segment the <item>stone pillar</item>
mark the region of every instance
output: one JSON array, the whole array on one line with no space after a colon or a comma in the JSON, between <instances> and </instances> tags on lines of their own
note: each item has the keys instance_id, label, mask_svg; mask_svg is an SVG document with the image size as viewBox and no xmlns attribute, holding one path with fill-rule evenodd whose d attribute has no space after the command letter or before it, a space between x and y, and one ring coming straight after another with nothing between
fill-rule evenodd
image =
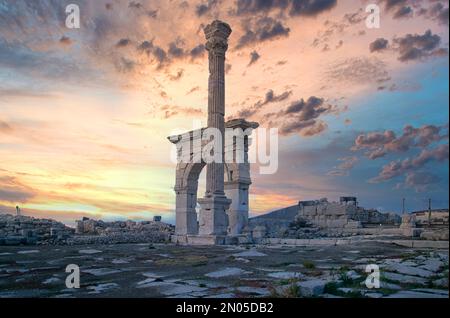
<instances>
[{"instance_id":1,"label":"stone pillar","mask_svg":"<svg viewBox=\"0 0 450 318\"><path fill-rule=\"evenodd\" d=\"M225 125L224 121L225 109L225 54L228 48L227 39L231 33L231 29L228 24L216 20L205 28L204 32L207 40L206 47L209 57L209 71L208 94L208 128L215 128L219 129L222 135L222 153L223 155L224 135L224 131ZM207 164L206 195L224 195L224 167L223 163L214 163Z\"/></svg>"},{"instance_id":2,"label":"stone pillar","mask_svg":"<svg viewBox=\"0 0 450 318\"><path fill-rule=\"evenodd\" d=\"M209 58L208 106L208 128L216 128L221 132L222 142L222 146L220 150L222 153L222 162L207 163L206 188L205 198L198 200L201 207L199 219L199 235L226 235L228 226L228 217L226 213L231 201L225 197L224 186L224 166L223 162L224 146L224 133L225 125L224 121L225 109L225 54L228 48L228 44L227 40L232 31L229 25L220 21L216 20L204 28L204 30L207 42L206 47Z\"/></svg>"},{"instance_id":3,"label":"stone pillar","mask_svg":"<svg viewBox=\"0 0 450 318\"><path fill-rule=\"evenodd\" d=\"M227 163L228 180L225 183L225 190L226 196L232 200L229 210L227 212L229 220L229 228L228 233L231 235L241 235L243 230L248 225L249 209L249 188L251 184L250 171L250 164L248 160L248 156L249 146L251 141L250 137L252 130L257 128L259 124L255 122L248 122L243 119L235 119L227 122L226 129L241 130L244 134L237 131L231 134L226 134L225 150L226 156L224 157L234 158L233 163ZM237 162L238 157L244 158L244 162Z\"/></svg>"},{"instance_id":4,"label":"stone pillar","mask_svg":"<svg viewBox=\"0 0 450 318\"><path fill-rule=\"evenodd\" d=\"M231 235L237 235L242 234L242 230L248 225L249 205L248 198L249 200L249 189L250 183L244 182L233 181L225 182L225 190L227 197L231 199L232 202L228 211L227 211L229 222L229 228L228 233Z\"/></svg>"},{"instance_id":5,"label":"stone pillar","mask_svg":"<svg viewBox=\"0 0 450 318\"><path fill-rule=\"evenodd\" d=\"M175 189L176 195L176 235L194 235L198 234L198 229L196 207L196 198L197 200L196 190L180 189Z\"/></svg>"}]
</instances>

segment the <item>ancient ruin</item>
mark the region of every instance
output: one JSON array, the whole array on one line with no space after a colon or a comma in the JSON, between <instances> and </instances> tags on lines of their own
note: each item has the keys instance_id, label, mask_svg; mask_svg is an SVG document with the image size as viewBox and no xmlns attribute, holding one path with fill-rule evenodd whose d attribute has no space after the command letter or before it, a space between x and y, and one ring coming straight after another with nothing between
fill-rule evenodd
<instances>
[{"instance_id":1,"label":"ancient ruin","mask_svg":"<svg viewBox=\"0 0 450 318\"><path fill-rule=\"evenodd\" d=\"M263 242L265 238L299 238L342 237L357 235L382 235L433 240L448 240L448 210L428 212L405 213L401 216L395 213L382 213L374 209L369 209L359 206L356 197L341 197L339 202L331 202L324 198L319 200L301 201L296 205L275 211L250 219L249 226L244 231L255 241Z\"/></svg>"},{"instance_id":2,"label":"ancient ruin","mask_svg":"<svg viewBox=\"0 0 450 318\"><path fill-rule=\"evenodd\" d=\"M176 195L176 234L173 238L173 242L193 244L223 244L238 240L239 236L248 223L248 214L249 210L248 199L249 187L251 183L248 157L249 135L225 138L225 128L233 129L238 128L244 130L257 128L259 124L241 119L230 120L225 124L225 54L228 48L228 38L232 31L228 24L216 20L204 29L209 60L208 107L208 128L216 128L220 132L222 140L220 150L224 159L227 153L231 153L232 158L236 158L238 152L243 153L244 162L235 161L226 163L222 162L205 163L203 159L197 160L194 155L202 152L196 146L201 148L206 144L202 140L202 134L205 128L188 132L184 134L167 137L170 141L176 145L178 157L175 191ZM206 165L206 192L203 198L197 199L198 179L201 172ZM189 158L183 158L182 149L189 148L194 145ZM197 203L201 206L198 219L196 209Z\"/></svg>"},{"instance_id":3,"label":"ancient ruin","mask_svg":"<svg viewBox=\"0 0 450 318\"><path fill-rule=\"evenodd\" d=\"M74 233L73 229L68 227L62 223L51 219L40 219L22 215L0 214L0 245L27 245L44 244L59 243L64 241Z\"/></svg>"}]
</instances>

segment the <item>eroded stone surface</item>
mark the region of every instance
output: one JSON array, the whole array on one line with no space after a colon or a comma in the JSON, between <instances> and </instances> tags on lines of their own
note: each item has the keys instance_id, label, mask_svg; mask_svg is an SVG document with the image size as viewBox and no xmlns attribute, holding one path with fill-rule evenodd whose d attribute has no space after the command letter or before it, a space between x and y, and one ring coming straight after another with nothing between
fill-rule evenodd
<instances>
[{"instance_id":1,"label":"eroded stone surface","mask_svg":"<svg viewBox=\"0 0 450 318\"><path fill-rule=\"evenodd\" d=\"M402 264L393 264L388 266L387 267L387 271L388 270L400 273L400 274L416 276L427 278L432 276L435 274L431 271Z\"/></svg>"}]
</instances>

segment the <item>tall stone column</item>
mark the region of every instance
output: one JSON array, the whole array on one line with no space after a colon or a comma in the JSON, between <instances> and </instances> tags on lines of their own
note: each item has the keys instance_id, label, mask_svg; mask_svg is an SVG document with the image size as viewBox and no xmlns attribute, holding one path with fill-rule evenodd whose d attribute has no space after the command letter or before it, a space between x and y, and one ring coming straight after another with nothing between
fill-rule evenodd
<instances>
[{"instance_id":1,"label":"tall stone column","mask_svg":"<svg viewBox=\"0 0 450 318\"><path fill-rule=\"evenodd\" d=\"M228 48L228 38L232 31L229 25L223 22L217 20L206 26L204 30L207 42L206 47L209 57L208 109L208 128L216 128L221 132L222 144L221 149L214 148L216 151L222 151L222 162L207 163L206 188L205 198L198 200L201 207L199 221L199 235L226 235L228 226L228 217L226 213L231 201L226 198L224 190L224 135L225 125L224 121L225 109L225 54Z\"/></svg>"}]
</instances>

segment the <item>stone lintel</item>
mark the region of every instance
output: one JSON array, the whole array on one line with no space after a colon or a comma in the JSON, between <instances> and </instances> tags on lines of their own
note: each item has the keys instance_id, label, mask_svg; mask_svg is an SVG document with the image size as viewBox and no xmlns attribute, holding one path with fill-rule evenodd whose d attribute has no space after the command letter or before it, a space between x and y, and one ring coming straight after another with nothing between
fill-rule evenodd
<instances>
[{"instance_id":1,"label":"stone lintel","mask_svg":"<svg viewBox=\"0 0 450 318\"><path fill-rule=\"evenodd\" d=\"M259 123L255 122L249 122L242 118L240 118L236 119L229 120L225 123L225 127L228 128L241 128L244 130L248 128L250 128L255 129L259 127Z\"/></svg>"},{"instance_id":2,"label":"stone lintel","mask_svg":"<svg viewBox=\"0 0 450 318\"><path fill-rule=\"evenodd\" d=\"M260 125L256 122L251 122L244 120L246 119L238 118L240 119L235 119L229 120L225 123L225 127L228 128L240 128L244 130L248 128L256 129ZM181 134L168 136L167 139L171 142L175 144L176 144L181 141L184 137L189 136L190 140L194 140L194 133L197 133L197 136L201 136L206 127L202 127L204 128L188 131L186 132Z\"/></svg>"},{"instance_id":3,"label":"stone lintel","mask_svg":"<svg viewBox=\"0 0 450 318\"><path fill-rule=\"evenodd\" d=\"M231 181L227 181L224 183L225 187L225 189L229 189L234 188L238 185L248 185L248 186L252 184L251 180L246 178L247 179L240 179Z\"/></svg>"}]
</instances>

